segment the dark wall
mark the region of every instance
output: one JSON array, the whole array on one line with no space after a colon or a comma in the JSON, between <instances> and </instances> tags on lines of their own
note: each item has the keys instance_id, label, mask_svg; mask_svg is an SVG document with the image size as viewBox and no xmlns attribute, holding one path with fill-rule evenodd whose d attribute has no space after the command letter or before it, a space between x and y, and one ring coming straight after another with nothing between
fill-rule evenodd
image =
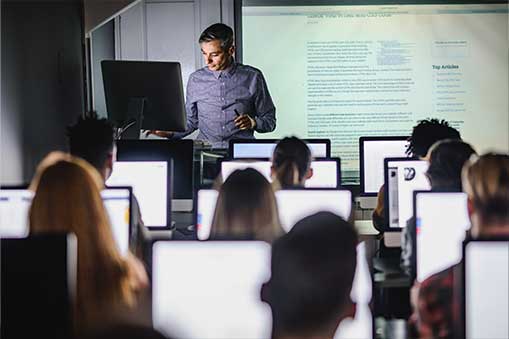
<instances>
[{"instance_id":1,"label":"dark wall","mask_svg":"<svg viewBox=\"0 0 509 339\"><path fill-rule=\"evenodd\" d=\"M15 184L29 181L38 162L51 150L66 150L65 127L76 119L84 110L83 5L81 1L31 1L1 1L1 94L2 98L0 119L1 157L1 184Z\"/></svg>"}]
</instances>

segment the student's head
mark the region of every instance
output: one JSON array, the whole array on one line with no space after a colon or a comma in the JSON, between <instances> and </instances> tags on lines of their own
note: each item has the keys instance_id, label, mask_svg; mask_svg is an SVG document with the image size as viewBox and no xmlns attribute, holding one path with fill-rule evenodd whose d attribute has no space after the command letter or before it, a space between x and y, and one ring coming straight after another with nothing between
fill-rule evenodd
<instances>
[{"instance_id":1,"label":"student's head","mask_svg":"<svg viewBox=\"0 0 509 339\"><path fill-rule=\"evenodd\" d=\"M273 337L291 336L308 337L331 337L342 319L348 316L353 316L355 308L350 298L356 265L356 248L358 240L354 227L338 216L328 212L319 212L300 221L286 234L274 242L272 249L271 270L271 278L262 288L262 299L271 305L273 320Z\"/></svg>"},{"instance_id":2,"label":"student's head","mask_svg":"<svg viewBox=\"0 0 509 339\"><path fill-rule=\"evenodd\" d=\"M419 158L424 158L427 154L429 149L435 142L446 139L460 139L460 133L452 127L450 127L448 122L444 120L432 119L425 119L420 121L413 129L412 133L409 139L408 138L409 143L406 151L407 155Z\"/></svg>"},{"instance_id":3,"label":"student's head","mask_svg":"<svg viewBox=\"0 0 509 339\"><path fill-rule=\"evenodd\" d=\"M283 188L287 188L295 186L303 186L306 180L311 177L313 173L310 166L312 159L310 150L304 141L292 136L293 137L286 137L279 141L273 152L271 172L272 178Z\"/></svg>"},{"instance_id":4,"label":"student's head","mask_svg":"<svg viewBox=\"0 0 509 339\"><path fill-rule=\"evenodd\" d=\"M220 71L226 69L231 63L235 51L233 30L227 25L221 23L217 23L210 26L203 31L199 38L199 42L204 61L208 68L213 71Z\"/></svg>"},{"instance_id":5,"label":"student's head","mask_svg":"<svg viewBox=\"0 0 509 339\"><path fill-rule=\"evenodd\" d=\"M234 171L226 180L222 186L220 187L211 229L211 237L218 239L239 239L262 240L271 242L278 237L284 232L280 225L275 196L272 187L262 174L252 168Z\"/></svg>"},{"instance_id":6,"label":"student's head","mask_svg":"<svg viewBox=\"0 0 509 339\"><path fill-rule=\"evenodd\" d=\"M116 154L114 136L114 129L112 124L106 119L99 119L96 113L92 112L79 117L74 125L68 127L67 131L70 153L87 161L95 167L100 173L105 181L111 173Z\"/></svg>"},{"instance_id":7,"label":"student's head","mask_svg":"<svg viewBox=\"0 0 509 339\"><path fill-rule=\"evenodd\" d=\"M429 157L429 167L426 173L431 184L432 190L442 191L462 192L461 177L461 171L466 161L470 158L472 154L476 154L475 150L468 144L460 140L455 140L447 139L436 143L431 147L428 153Z\"/></svg>"},{"instance_id":8,"label":"student's head","mask_svg":"<svg viewBox=\"0 0 509 339\"><path fill-rule=\"evenodd\" d=\"M130 305L133 301L134 296L130 290L124 261L121 257L115 243L107 214L100 195L102 180L96 170L84 160L62 153L58 154L50 154L39 166L30 187L35 192L29 212L29 225L31 234L59 233L73 233L77 236L78 252L77 285L75 318L77 327L87 326L104 308L121 304Z\"/></svg>"},{"instance_id":9,"label":"student's head","mask_svg":"<svg viewBox=\"0 0 509 339\"><path fill-rule=\"evenodd\" d=\"M509 236L509 155L505 154L488 153L472 159L468 161L463 170L462 176L463 182L463 188L468 196L468 208L472 223L472 236L476 237L485 236L495 236L500 235Z\"/></svg>"}]
</instances>

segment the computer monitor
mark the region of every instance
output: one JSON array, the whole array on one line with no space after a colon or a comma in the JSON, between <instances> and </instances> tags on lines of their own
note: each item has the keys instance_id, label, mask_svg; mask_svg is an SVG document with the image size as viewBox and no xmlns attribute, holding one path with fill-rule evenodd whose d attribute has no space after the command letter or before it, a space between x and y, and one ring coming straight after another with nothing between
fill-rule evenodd
<instances>
[{"instance_id":1,"label":"computer monitor","mask_svg":"<svg viewBox=\"0 0 509 339\"><path fill-rule=\"evenodd\" d=\"M280 139L234 139L229 141L229 155L231 159L240 158L272 158L273 154L273 151ZM302 139L309 147L311 154L314 158L327 158L331 156L331 148L329 139Z\"/></svg>"},{"instance_id":2,"label":"computer monitor","mask_svg":"<svg viewBox=\"0 0 509 339\"><path fill-rule=\"evenodd\" d=\"M158 241L153 245L152 314L154 328L166 335L178 338L269 338L271 334L271 311L269 305L260 300L260 287L270 278L270 261L271 249L268 243L257 241L230 241L184 242Z\"/></svg>"},{"instance_id":3,"label":"computer monitor","mask_svg":"<svg viewBox=\"0 0 509 339\"><path fill-rule=\"evenodd\" d=\"M374 327L373 314L370 307L372 297L373 281L367 260L366 246L365 242L360 242L357 247L357 264L350 296L352 301L356 303L356 312L354 318L345 318L340 324L333 339L345 339L358 338L371 339L375 338L374 333Z\"/></svg>"},{"instance_id":4,"label":"computer monitor","mask_svg":"<svg viewBox=\"0 0 509 339\"><path fill-rule=\"evenodd\" d=\"M173 159L172 195L168 197L171 198L172 211L191 211L193 207L194 191L194 170L193 161L194 151L193 140L121 140L117 142L117 160L122 161L166 161L169 159Z\"/></svg>"},{"instance_id":5,"label":"computer monitor","mask_svg":"<svg viewBox=\"0 0 509 339\"><path fill-rule=\"evenodd\" d=\"M384 163L385 207L386 220L388 220L387 231L399 231L406 226L408 220L412 217L413 207L413 192L419 190L430 190L430 184L425 174L428 167L428 162L423 160L417 160L409 158L385 158Z\"/></svg>"},{"instance_id":6,"label":"computer monitor","mask_svg":"<svg viewBox=\"0 0 509 339\"><path fill-rule=\"evenodd\" d=\"M313 176L305 181L305 187L314 188L338 188L341 184L341 173L340 158L329 158L327 159L317 159L312 161L311 166L313 170ZM221 174L224 182L228 176L236 170L241 170L247 168L253 168L260 172L269 182L272 182L271 175L271 170L272 162L266 159L247 159L243 160L227 160L221 161Z\"/></svg>"},{"instance_id":7,"label":"computer monitor","mask_svg":"<svg viewBox=\"0 0 509 339\"><path fill-rule=\"evenodd\" d=\"M456 193L450 192L430 192L414 191L414 207L415 223L408 226L416 228L416 232L411 233L416 237L413 241L415 245L416 257L416 266L413 270L419 282L423 281L428 277L460 262L462 257L462 244L471 225L467 208L467 194L460 192Z\"/></svg>"},{"instance_id":8,"label":"computer monitor","mask_svg":"<svg viewBox=\"0 0 509 339\"><path fill-rule=\"evenodd\" d=\"M28 231L29 219L28 221L29 210L34 193L26 189L26 186L22 187L0 187L0 238L23 238L28 235Z\"/></svg>"},{"instance_id":9,"label":"computer monitor","mask_svg":"<svg viewBox=\"0 0 509 339\"><path fill-rule=\"evenodd\" d=\"M195 213L195 222L198 240L205 240L209 238L215 210L215 208L219 192L213 189L200 189L197 193Z\"/></svg>"},{"instance_id":10,"label":"computer monitor","mask_svg":"<svg viewBox=\"0 0 509 339\"><path fill-rule=\"evenodd\" d=\"M39 235L21 239L0 239L1 276L1 329L0 338L47 338L64 339L72 337L72 302L76 294L77 268L77 245L76 236L64 234L58 235Z\"/></svg>"},{"instance_id":11,"label":"computer monitor","mask_svg":"<svg viewBox=\"0 0 509 339\"><path fill-rule=\"evenodd\" d=\"M352 199L351 192L347 190L331 189L305 188L307 189L296 189L280 190L275 193L277 202L279 215L281 224L284 230L288 232L296 223L305 217L321 211L326 211L334 213L346 220L349 220L352 207Z\"/></svg>"},{"instance_id":12,"label":"computer monitor","mask_svg":"<svg viewBox=\"0 0 509 339\"><path fill-rule=\"evenodd\" d=\"M165 161L116 161L113 166L113 170L111 176L106 182L107 186L111 187L120 186L131 186L133 189L133 193L137 199L140 207L141 215L145 225L148 227L167 228L171 226L171 204L169 203L171 195L172 159Z\"/></svg>"},{"instance_id":13,"label":"computer monitor","mask_svg":"<svg viewBox=\"0 0 509 339\"><path fill-rule=\"evenodd\" d=\"M131 191L131 187L113 187L104 189L101 193L104 205L109 217L112 229L112 232L120 253L124 256L128 254L130 241L130 236L132 233L131 224L132 226L131 207L132 200Z\"/></svg>"},{"instance_id":14,"label":"computer monitor","mask_svg":"<svg viewBox=\"0 0 509 339\"><path fill-rule=\"evenodd\" d=\"M369 137L359 137L360 191L360 196L376 196L384 182L384 158L405 157L408 143L406 136L373 136Z\"/></svg>"},{"instance_id":15,"label":"computer monitor","mask_svg":"<svg viewBox=\"0 0 509 339\"><path fill-rule=\"evenodd\" d=\"M118 127L126 129L127 135L121 135L131 139L139 139L140 129L155 130L184 131L186 127L186 116L180 63L175 62L131 61L105 60L101 62L106 103L109 119L115 122ZM133 123L129 129L128 126Z\"/></svg>"},{"instance_id":16,"label":"computer monitor","mask_svg":"<svg viewBox=\"0 0 509 339\"><path fill-rule=\"evenodd\" d=\"M496 339L509 338L509 238L494 240L470 240L464 244L463 289L464 297L462 309L464 337L468 339L481 338L489 338Z\"/></svg>"}]
</instances>

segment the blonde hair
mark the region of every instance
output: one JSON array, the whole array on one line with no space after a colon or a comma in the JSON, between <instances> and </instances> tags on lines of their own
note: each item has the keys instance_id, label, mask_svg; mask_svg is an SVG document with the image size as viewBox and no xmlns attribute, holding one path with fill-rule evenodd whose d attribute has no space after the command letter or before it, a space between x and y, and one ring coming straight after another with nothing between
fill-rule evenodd
<instances>
[{"instance_id":1,"label":"blonde hair","mask_svg":"<svg viewBox=\"0 0 509 339\"><path fill-rule=\"evenodd\" d=\"M129 272L126 262L121 256L114 240L108 216L103 204L100 192L103 184L99 174L92 166L83 160L61 153L51 153L42 161L30 186L35 193L29 213L30 234L51 233L74 233L78 241L77 291L74 308L75 329L94 327L94 320L106 311L133 305L135 300L134 292L131 288Z\"/></svg>"},{"instance_id":2,"label":"blonde hair","mask_svg":"<svg viewBox=\"0 0 509 339\"><path fill-rule=\"evenodd\" d=\"M272 187L262 174L253 169L249 168L244 170L238 170L233 172L219 189L219 194L213 219L211 230L211 234L212 238L226 239L233 238L253 240L262 240L270 243L284 233L280 225L276 201Z\"/></svg>"},{"instance_id":3,"label":"blonde hair","mask_svg":"<svg viewBox=\"0 0 509 339\"><path fill-rule=\"evenodd\" d=\"M462 172L462 183L464 189L480 217L483 224L490 224L505 223L509 222L509 155L505 154L488 153L478 157L472 157L465 165Z\"/></svg>"}]
</instances>

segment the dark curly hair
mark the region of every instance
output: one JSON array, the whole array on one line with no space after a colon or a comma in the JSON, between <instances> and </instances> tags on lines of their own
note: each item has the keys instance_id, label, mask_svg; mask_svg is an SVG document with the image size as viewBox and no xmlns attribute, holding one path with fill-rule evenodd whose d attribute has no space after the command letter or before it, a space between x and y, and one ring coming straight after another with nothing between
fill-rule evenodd
<instances>
[{"instance_id":1,"label":"dark curly hair","mask_svg":"<svg viewBox=\"0 0 509 339\"><path fill-rule=\"evenodd\" d=\"M406 155L417 157L425 157L429 149L435 142L446 139L450 139L461 140L459 131L449 125L449 124L446 120L430 119L419 120L417 125L413 129L412 133L408 140L409 142L406 151Z\"/></svg>"},{"instance_id":2,"label":"dark curly hair","mask_svg":"<svg viewBox=\"0 0 509 339\"><path fill-rule=\"evenodd\" d=\"M70 153L87 161L100 171L104 166L109 154L113 151L114 143L114 127L111 122L104 118L99 118L95 112L89 112L82 116L79 116L75 124L67 127L67 134Z\"/></svg>"}]
</instances>

